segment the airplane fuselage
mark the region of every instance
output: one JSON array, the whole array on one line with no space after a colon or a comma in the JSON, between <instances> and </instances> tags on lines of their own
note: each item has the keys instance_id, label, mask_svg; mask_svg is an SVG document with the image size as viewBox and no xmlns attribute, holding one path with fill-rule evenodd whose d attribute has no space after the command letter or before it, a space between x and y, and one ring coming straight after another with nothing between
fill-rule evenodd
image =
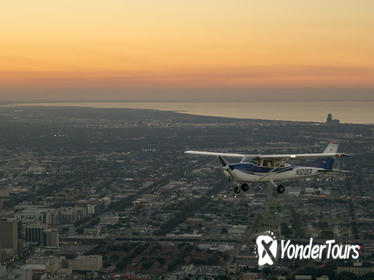
<instances>
[{"instance_id":1,"label":"airplane fuselage","mask_svg":"<svg viewBox=\"0 0 374 280\"><path fill-rule=\"evenodd\" d=\"M184 151L188 154L211 156L217 156L222 166L224 173L228 178L236 183L233 193L238 194L241 190L248 191L251 185L260 182L271 182L273 186L277 188L278 193L284 193L285 187L281 184L277 185L274 181L280 181L326 175L330 174L345 173L349 171L333 168L335 157L338 158L349 155L336 152L338 149L338 144L330 143L322 153L296 154L245 154L218 152L196 151ZM307 159L310 160L303 165L290 164L289 161L301 159ZM241 158L241 161L237 163L230 163L224 157ZM312 162L311 159L317 159Z\"/></svg>"},{"instance_id":2,"label":"airplane fuselage","mask_svg":"<svg viewBox=\"0 0 374 280\"><path fill-rule=\"evenodd\" d=\"M318 167L305 166L289 165L282 167L275 168L268 167L258 166L252 163L237 163L235 164L230 164L228 169L224 170L225 175L235 181L240 182L251 182L249 183L257 182L280 181L301 178L323 175L320 173L326 169Z\"/></svg>"}]
</instances>

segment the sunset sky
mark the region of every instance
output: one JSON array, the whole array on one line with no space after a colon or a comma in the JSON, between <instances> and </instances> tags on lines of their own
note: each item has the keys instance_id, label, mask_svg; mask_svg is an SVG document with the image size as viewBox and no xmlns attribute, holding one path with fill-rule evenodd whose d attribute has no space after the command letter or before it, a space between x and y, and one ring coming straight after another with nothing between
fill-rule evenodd
<instances>
[{"instance_id":1,"label":"sunset sky","mask_svg":"<svg viewBox=\"0 0 374 280\"><path fill-rule=\"evenodd\" d=\"M133 0L59 0L2 0L0 12L0 100L52 99L83 99L224 100L244 100L267 98L276 99L289 98L312 99L374 100L374 0L315 0L311 1L289 0L268 0L262 1L240 0Z\"/></svg>"}]
</instances>

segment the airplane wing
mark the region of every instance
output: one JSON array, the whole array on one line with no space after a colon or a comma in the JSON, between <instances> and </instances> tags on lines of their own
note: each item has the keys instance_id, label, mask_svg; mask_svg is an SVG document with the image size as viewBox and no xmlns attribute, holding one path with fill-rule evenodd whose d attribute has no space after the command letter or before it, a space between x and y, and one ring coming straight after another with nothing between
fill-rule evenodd
<instances>
[{"instance_id":1,"label":"airplane wing","mask_svg":"<svg viewBox=\"0 0 374 280\"><path fill-rule=\"evenodd\" d=\"M296 159L311 158L332 157L336 156L340 157L345 156L349 156L348 154L338 153L321 153L299 154L274 154L270 155L258 154L250 154L228 153L213 152L199 151L185 151L186 154L206 155L209 156L216 156L231 157L242 158L244 157L250 159L270 159L268 160L275 159Z\"/></svg>"},{"instance_id":2,"label":"airplane wing","mask_svg":"<svg viewBox=\"0 0 374 280\"><path fill-rule=\"evenodd\" d=\"M213 156L219 156L230 157L234 157L241 158L246 156L245 154L231 153L223 153L215 152L197 151L186 151L183 153L190 154L202 155Z\"/></svg>"},{"instance_id":3,"label":"airplane wing","mask_svg":"<svg viewBox=\"0 0 374 280\"><path fill-rule=\"evenodd\" d=\"M263 159L293 159L298 158L296 159L313 158L329 157L333 157L337 156L340 157L345 156L349 156L348 154L338 153L311 153L307 154L283 154L263 155L258 155L258 158Z\"/></svg>"}]
</instances>

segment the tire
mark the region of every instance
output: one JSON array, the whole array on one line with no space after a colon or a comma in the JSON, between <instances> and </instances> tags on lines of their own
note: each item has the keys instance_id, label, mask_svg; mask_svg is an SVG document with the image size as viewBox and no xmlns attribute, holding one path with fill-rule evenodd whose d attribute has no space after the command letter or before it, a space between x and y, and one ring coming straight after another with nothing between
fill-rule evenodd
<instances>
[{"instance_id":1,"label":"tire","mask_svg":"<svg viewBox=\"0 0 374 280\"><path fill-rule=\"evenodd\" d=\"M285 187L282 185L278 185L277 189L278 193L283 193L285 191Z\"/></svg>"},{"instance_id":2,"label":"tire","mask_svg":"<svg viewBox=\"0 0 374 280\"><path fill-rule=\"evenodd\" d=\"M249 190L249 185L247 184L242 184L241 187L241 189L245 192Z\"/></svg>"},{"instance_id":3,"label":"tire","mask_svg":"<svg viewBox=\"0 0 374 280\"><path fill-rule=\"evenodd\" d=\"M235 194L239 194L240 192L240 188L238 186L234 188L234 192Z\"/></svg>"}]
</instances>

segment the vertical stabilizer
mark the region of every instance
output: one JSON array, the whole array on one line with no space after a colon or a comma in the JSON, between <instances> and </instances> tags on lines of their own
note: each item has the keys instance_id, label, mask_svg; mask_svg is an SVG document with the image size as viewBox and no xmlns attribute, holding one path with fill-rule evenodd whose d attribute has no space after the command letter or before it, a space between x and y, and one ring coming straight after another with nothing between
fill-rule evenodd
<instances>
[{"instance_id":1,"label":"vertical stabilizer","mask_svg":"<svg viewBox=\"0 0 374 280\"><path fill-rule=\"evenodd\" d=\"M337 153L338 148L339 144L336 144L331 142L325 149L323 152L324 153Z\"/></svg>"},{"instance_id":2,"label":"vertical stabilizer","mask_svg":"<svg viewBox=\"0 0 374 280\"><path fill-rule=\"evenodd\" d=\"M315 161L313 165L313 166L322 168L328 170L332 170L334 163L334 158L330 157L325 157L327 158L322 158ZM339 144L335 144L331 142L325 149L323 152L324 153L337 153L338 148Z\"/></svg>"}]
</instances>

